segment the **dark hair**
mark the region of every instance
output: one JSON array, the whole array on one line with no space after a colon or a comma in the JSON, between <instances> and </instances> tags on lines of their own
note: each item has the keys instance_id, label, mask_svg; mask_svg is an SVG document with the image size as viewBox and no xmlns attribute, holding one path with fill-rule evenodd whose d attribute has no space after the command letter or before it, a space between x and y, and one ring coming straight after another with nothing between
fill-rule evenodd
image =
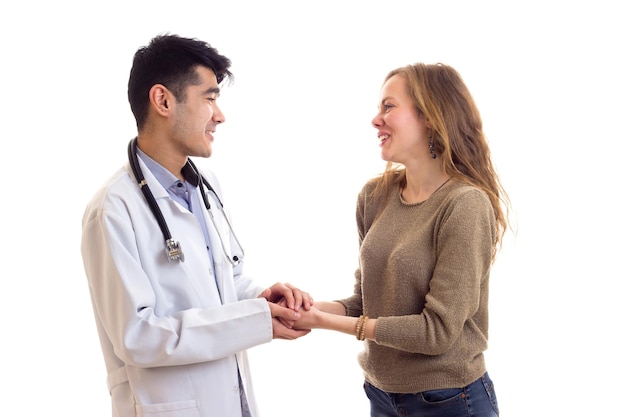
<instances>
[{"instance_id":1,"label":"dark hair","mask_svg":"<svg viewBox=\"0 0 626 417\"><path fill-rule=\"evenodd\" d=\"M226 79L232 79L233 75L229 70L231 61L205 42L196 39L186 38L171 34L162 34L153 38L148 45L138 49L134 56L128 84L128 99L139 130L143 128L147 117L149 104L149 92L153 85L161 84L169 89L178 101L185 102L185 93L187 86L199 83L200 79L196 71L197 66L205 67L213 71L219 84Z\"/></svg>"}]
</instances>

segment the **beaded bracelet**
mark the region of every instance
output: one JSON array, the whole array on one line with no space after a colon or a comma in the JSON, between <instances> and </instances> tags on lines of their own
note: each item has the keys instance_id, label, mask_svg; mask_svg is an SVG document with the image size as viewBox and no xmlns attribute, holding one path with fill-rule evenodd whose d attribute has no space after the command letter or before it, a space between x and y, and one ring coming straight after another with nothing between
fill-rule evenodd
<instances>
[{"instance_id":1,"label":"beaded bracelet","mask_svg":"<svg viewBox=\"0 0 626 417\"><path fill-rule=\"evenodd\" d=\"M359 340L359 336L362 324L363 324L363 315L361 315L357 320L355 330L355 335L357 339L358 340Z\"/></svg>"},{"instance_id":2,"label":"beaded bracelet","mask_svg":"<svg viewBox=\"0 0 626 417\"><path fill-rule=\"evenodd\" d=\"M361 328L361 332L358 339L362 341L365 340L365 334L366 326L365 326L368 319L368 316L365 316L363 320L363 323Z\"/></svg>"},{"instance_id":3,"label":"beaded bracelet","mask_svg":"<svg viewBox=\"0 0 626 417\"><path fill-rule=\"evenodd\" d=\"M357 340L362 341L365 339L365 324L368 319L368 316L361 315L358 319L356 324L355 333Z\"/></svg>"}]
</instances>

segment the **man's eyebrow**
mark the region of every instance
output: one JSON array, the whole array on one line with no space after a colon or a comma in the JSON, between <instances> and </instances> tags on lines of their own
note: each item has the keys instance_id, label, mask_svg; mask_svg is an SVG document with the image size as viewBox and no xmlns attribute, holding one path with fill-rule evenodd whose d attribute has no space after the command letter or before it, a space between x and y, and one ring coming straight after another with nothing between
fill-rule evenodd
<instances>
[{"instance_id":1,"label":"man's eyebrow","mask_svg":"<svg viewBox=\"0 0 626 417\"><path fill-rule=\"evenodd\" d=\"M220 92L220 88L218 87L211 87L207 89L203 92L204 95L213 94L219 94Z\"/></svg>"}]
</instances>

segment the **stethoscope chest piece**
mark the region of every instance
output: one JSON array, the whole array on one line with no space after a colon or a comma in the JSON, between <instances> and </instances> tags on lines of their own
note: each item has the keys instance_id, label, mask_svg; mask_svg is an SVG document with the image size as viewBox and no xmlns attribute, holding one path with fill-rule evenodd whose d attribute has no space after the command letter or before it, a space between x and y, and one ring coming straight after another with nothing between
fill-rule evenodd
<instances>
[{"instance_id":1,"label":"stethoscope chest piece","mask_svg":"<svg viewBox=\"0 0 626 417\"><path fill-rule=\"evenodd\" d=\"M181 247L180 242L176 241L173 239L169 239L165 241L166 247L166 251L167 257L170 262L177 261L184 262L185 258Z\"/></svg>"}]
</instances>

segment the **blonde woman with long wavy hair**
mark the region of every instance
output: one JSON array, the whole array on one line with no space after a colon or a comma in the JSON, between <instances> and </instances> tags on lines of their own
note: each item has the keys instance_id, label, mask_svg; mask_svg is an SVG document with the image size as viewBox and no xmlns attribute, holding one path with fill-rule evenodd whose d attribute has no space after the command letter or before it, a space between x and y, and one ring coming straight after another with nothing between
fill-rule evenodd
<instances>
[{"instance_id":1,"label":"blonde woman with long wavy hair","mask_svg":"<svg viewBox=\"0 0 626 417\"><path fill-rule=\"evenodd\" d=\"M479 112L467 87L456 70L447 65L417 63L392 70L386 77L381 90L377 113L372 122L377 131L382 159L388 163L385 172L366 183L358 196L356 213L360 253L353 295L347 298L330 302L319 301L296 322L296 327L329 329L352 335L365 343L358 359L364 374L364 389L370 401L371 416L474 416L489 417L499 415L494 385L487 371L484 355L488 340L488 303L490 270L508 227L509 200L494 168Z\"/></svg>"}]
</instances>

